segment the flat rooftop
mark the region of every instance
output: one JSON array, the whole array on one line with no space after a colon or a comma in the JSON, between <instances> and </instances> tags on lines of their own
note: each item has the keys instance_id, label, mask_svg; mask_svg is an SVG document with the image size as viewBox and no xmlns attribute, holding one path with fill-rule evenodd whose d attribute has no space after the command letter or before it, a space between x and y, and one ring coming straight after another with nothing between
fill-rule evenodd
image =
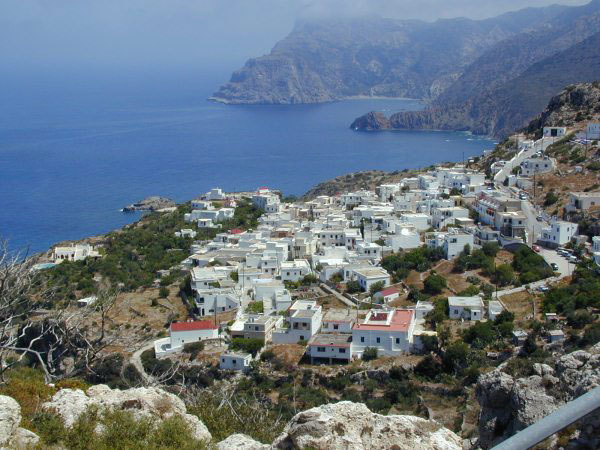
<instances>
[{"instance_id":1,"label":"flat rooftop","mask_svg":"<svg viewBox=\"0 0 600 450\"><path fill-rule=\"evenodd\" d=\"M332 334L328 333L326 334L317 334L313 336L309 342L309 345L321 346L344 347L350 347L352 338L350 334Z\"/></svg>"},{"instance_id":2,"label":"flat rooftop","mask_svg":"<svg viewBox=\"0 0 600 450\"><path fill-rule=\"evenodd\" d=\"M335 309L328 309L324 315L323 321L334 322L350 322L356 319L356 314L354 310L337 308Z\"/></svg>"},{"instance_id":3,"label":"flat rooftop","mask_svg":"<svg viewBox=\"0 0 600 450\"><path fill-rule=\"evenodd\" d=\"M449 306L472 307L482 307L482 301L481 297L477 296L471 297L448 297Z\"/></svg>"}]
</instances>

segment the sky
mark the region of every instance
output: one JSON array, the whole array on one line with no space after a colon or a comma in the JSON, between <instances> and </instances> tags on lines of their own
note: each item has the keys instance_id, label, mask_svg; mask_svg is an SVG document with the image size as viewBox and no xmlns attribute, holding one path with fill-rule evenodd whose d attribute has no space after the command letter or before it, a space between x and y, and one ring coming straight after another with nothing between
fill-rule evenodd
<instances>
[{"instance_id":1,"label":"sky","mask_svg":"<svg viewBox=\"0 0 600 450\"><path fill-rule=\"evenodd\" d=\"M586 0L276 0L0 0L0 70L45 67L121 67L130 68L156 66L193 67L213 66L233 69L241 66L248 58L268 53L274 44L288 34L298 18L348 15L378 14L384 17L431 20L461 16L483 18L529 6L542 6L554 3L573 5L585 4Z\"/></svg>"}]
</instances>

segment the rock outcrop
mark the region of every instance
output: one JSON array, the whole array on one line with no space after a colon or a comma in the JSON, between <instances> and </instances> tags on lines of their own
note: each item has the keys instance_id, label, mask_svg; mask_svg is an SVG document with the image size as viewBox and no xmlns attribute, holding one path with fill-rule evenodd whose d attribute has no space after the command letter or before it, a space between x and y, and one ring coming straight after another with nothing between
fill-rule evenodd
<instances>
[{"instance_id":1,"label":"rock outcrop","mask_svg":"<svg viewBox=\"0 0 600 450\"><path fill-rule=\"evenodd\" d=\"M212 437L205 425L195 416L187 413L186 407L183 401L175 395L158 388L134 388L126 390L112 389L105 385L96 385L89 388L87 392L77 389L62 389L55 394L50 401L43 404L41 408L54 412L60 416L67 427L72 426L81 415L91 407L97 407L101 409L122 410L130 411L137 418L148 417L158 419L164 419L174 416L179 416L186 422L190 429L194 438L198 440L209 441Z\"/></svg>"},{"instance_id":2,"label":"rock outcrop","mask_svg":"<svg viewBox=\"0 0 600 450\"><path fill-rule=\"evenodd\" d=\"M322 450L353 449L357 450L381 448L402 450L449 449L462 449L462 439L454 433L434 421L412 416L396 415L383 416L370 411L364 404L343 401L338 403L319 406L300 413L293 418L273 444L273 448L284 450L310 448Z\"/></svg>"},{"instance_id":3,"label":"rock outcrop","mask_svg":"<svg viewBox=\"0 0 600 450\"><path fill-rule=\"evenodd\" d=\"M264 444L261 443L244 434L233 434L217 444L217 450L266 450L270 448L270 445Z\"/></svg>"},{"instance_id":4,"label":"rock outcrop","mask_svg":"<svg viewBox=\"0 0 600 450\"><path fill-rule=\"evenodd\" d=\"M596 115L600 115L600 82L594 83L584 83L568 86L561 92L551 99L547 107L542 113L529 123L527 130L529 132L534 132L541 129L546 126L570 126L581 120L582 117L588 117ZM600 73L598 77L600 80Z\"/></svg>"},{"instance_id":5,"label":"rock outcrop","mask_svg":"<svg viewBox=\"0 0 600 450\"><path fill-rule=\"evenodd\" d=\"M19 426L21 421L21 409L19 404L11 397L0 395L0 450L9 449L13 449L30 448L39 442L39 437L34 433Z\"/></svg>"},{"instance_id":6,"label":"rock outcrop","mask_svg":"<svg viewBox=\"0 0 600 450\"><path fill-rule=\"evenodd\" d=\"M533 368L534 374L523 378L515 378L504 372L505 364L479 378L476 390L476 394L481 407L479 426L479 445L485 449L492 446L550 414L568 401L572 400L600 385L600 344L596 344L590 351L578 351L559 357L555 369L545 364L535 364ZM596 448L600 443L600 415L583 419L578 438L592 448Z\"/></svg>"},{"instance_id":7,"label":"rock outcrop","mask_svg":"<svg viewBox=\"0 0 600 450\"><path fill-rule=\"evenodd\" d=\"M171 199L157 196L152 196L133 204L127 206L123 208L123 212L142 211L156 211L167 208L171 208L176 206L175 202Z\"/></svg>"}]
</instances>

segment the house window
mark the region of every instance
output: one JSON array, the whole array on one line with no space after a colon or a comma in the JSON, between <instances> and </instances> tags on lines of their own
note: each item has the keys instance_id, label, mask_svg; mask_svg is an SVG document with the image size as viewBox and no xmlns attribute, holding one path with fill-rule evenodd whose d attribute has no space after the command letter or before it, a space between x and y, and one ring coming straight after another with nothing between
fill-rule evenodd
<instances>
[{"instance_id":1,"label":"house window","mask_svg":"<svg viewBox=\"0 0 600 450\"><path fill-rule=\"evenodd\" d=\"M300 338L300 340L305 340L303 335L301 335Z\"/></svg>"},{"instance_id":2,"label":"house window","mask_svg":"<svg viewBox=\"0 0 600 450\"><path fill-rule=\"evenodd\" d=\"M380 343L380 337L377 337L376 340L377 343Z\"/></svg>"},{"instance_id":3,"label":"house window","mask_svg":"<svg viewBox=\"0 0 600 450\"><path fill-rule=\"evenodd\" d=\"M346 349L344 348L339 348L339 353L346 353Z\"/></svg>"},{"instance_id":4,"label":"house window","mask_svg":"<svg viewBox=\"0 0 600 450\"><path fill-rule=\"evenodd\" d=\"M338 324L334 324L333 328L335 329L333 330L338 330L339 329L339 325Z\"/></svg>"},{"instance_id":5,"label":"house window","mask_svg":"<svg viewBox=\"0 0 600 450\"><path fill-rule=\"evenodd\" d=\"M232 360L233 365L236 365L237 361L236 360Z\"/></svg>"},{"instance_id":6,"label":"house window","mask_svg":"<svg viewBox=\"0 0 600 450\"><path fill-rule=\"evenodd\" d=\"M400 338L395 338L395 342L396 344L400 344Z\"/></svg>"},{"instance_id":7,"label":"house window","mask_svg":"<svg viewBox=\"0 0 600 450\"><path fill-rule=\"evenodd\" d=\"M318 347L317 350L319 352L325 352L325 347Z\"/></svg>"},{"instance_id":8,"label":"house window","mask_svg":"<svg viewBox=\"0 0 600 450\"><path fill-rule=\"evenodd\" d=\"M365 341L365 340L364 336L361 336L361 342L364 343Z\"/></svg>"}]
</instances>

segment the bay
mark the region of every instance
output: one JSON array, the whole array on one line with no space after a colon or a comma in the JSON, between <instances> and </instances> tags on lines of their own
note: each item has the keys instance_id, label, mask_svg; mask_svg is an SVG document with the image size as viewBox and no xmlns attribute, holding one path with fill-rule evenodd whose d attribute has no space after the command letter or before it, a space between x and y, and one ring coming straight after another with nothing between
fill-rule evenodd
<instances>
[{"instance_id":1,"label":"bay","mask_svg":"<svg viewBox=\"0 0 600 450\"><path fill-rule=\"evenodd\" d=\"M423 108L416 100L388 99L363 99L316 105L222 105L205 100L227 76L224 72L206 70L105 72L47 70L33 73L2 75L0 97L0 237L9 239L11 248L36 252L45 250L54 243L104 233L137 219L138 215L119 212L123 206L151 195L167 196L177 201L189 200L216 186L228 191L252 190L261 185L280 189L286 194L300 195L319 182L345 173L369 169L394 170L423 167L443 161L456 161L479 154L494 145L489 139L463 133L411 131L370 133L350 131L349 125L356 117L370 110L378 110L386 113Z\"/></svg>"}]
</instances>

